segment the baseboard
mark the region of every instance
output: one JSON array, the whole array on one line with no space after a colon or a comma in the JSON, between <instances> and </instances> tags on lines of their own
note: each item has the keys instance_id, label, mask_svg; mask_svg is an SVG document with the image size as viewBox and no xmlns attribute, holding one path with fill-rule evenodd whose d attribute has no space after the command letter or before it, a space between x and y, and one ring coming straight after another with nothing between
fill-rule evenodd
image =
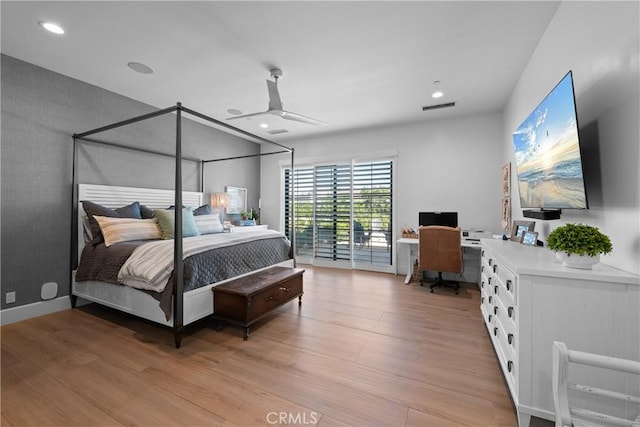
<instances>
[{"instance_id":1,"label":"baseboard","mask_svg":"<svg viewBox=\"0 0 640 427\"><path fill-rule=\"evenodd\" d=\"M62 296L52 300L42 301L34 303L2 310L0 310L0 325L6 325L24 320L49 314L71 308L70 299L68 295L66 296Z\"/></svg>"}]
</instances>

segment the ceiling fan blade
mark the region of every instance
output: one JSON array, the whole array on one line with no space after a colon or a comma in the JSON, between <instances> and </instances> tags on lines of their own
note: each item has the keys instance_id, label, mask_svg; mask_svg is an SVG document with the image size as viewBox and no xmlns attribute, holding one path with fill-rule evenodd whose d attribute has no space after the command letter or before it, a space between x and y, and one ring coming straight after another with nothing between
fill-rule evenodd
<instances>
[{"instance_id":1,"label":"ceiling fan blade","mask_svg":"<svg viewBox=\"0 0 640 427\"><path fill-rule=\"evenodd\" d=\"M247 118L265 115L272 114L270 111L263 111L265 112L260 112L242 115L230 117L225 120L231 120L238 119Z\"/></svg>"},{"instance_id":2,"label":"ceiling fan blade","mask_svg":"<svg viewBox=\"0 0 640 427\"><path fill-rule=\"evenodd\" d=\"M278 90L276 82L268 80L266 79L269 96L269 103L268 108L271 112L271 110L282 110L282 102Z\"/></svg>"},{"instance_id":3,"label":"ceiling fan blade","mask_svg":"<svg viewBox=\"0 0 640 427\"><path fill-rule=\"evenodd\" d=\"M307 117L299 114L286 111L282 111L279 116L284 119L300 122L317 126L326 126L328 123L322 121Z\"/></svg>"},{"instance_id":4,"label":"ceiling fan blade","mask_svg":"<svg viewBox=\"0 0 640 427\"><path fill-rule=\"evenodd\" d=\"M237 119L248 118L265 115L275 115L284 119L319 126L326 126L327 123L301 115L296 113L290 112L284 110L277 86L277 78L282 75L280 69L280 74L274 74L272 69L272 76L276 78L276 81L266 80L269 97L269 103L267 111L236 116L228 118L226 120L233 120Z\"/></svg>"}]
</instances>

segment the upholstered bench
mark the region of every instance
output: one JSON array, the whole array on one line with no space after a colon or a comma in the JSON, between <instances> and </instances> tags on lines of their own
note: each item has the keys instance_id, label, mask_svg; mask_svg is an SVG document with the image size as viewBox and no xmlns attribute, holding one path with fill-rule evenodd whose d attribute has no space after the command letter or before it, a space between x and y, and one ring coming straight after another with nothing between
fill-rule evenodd
<instances>
[{"instance_id":1,"label":"upholstered bench","mask_svg":"<svg viewBox=\"0 0 640 427\"><path fill-rule=\"evenodd\" d=\"M273 310L298 297L298 304L301 305L303 292L303 269L274 266L224 283L213 287L214 312L212 316L216 321L216 329L222 329L224 322L235 324L244 328L244 341L249 337L249 326Z\"/></svg>"}]
</instances>

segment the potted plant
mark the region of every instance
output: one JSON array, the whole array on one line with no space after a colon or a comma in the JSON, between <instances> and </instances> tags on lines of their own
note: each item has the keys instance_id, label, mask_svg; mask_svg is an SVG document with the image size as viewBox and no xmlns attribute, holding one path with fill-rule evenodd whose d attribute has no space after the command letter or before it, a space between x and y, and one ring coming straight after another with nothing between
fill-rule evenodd
<instances>
[{"instance_id":1,"label":"potted plant","mask_svg":"<svg viewBox=\"0 0 640 427\"><path fill-rule=\"evenodd\" d=\"M245 225L246 226L250 225L254 225L257 223L256 222L259 218L257 211L251 209L248 211L241 211L240 213L241 221L241 225Z\"/></svg>"},{"instance_id":2,"label":"potted plant","mask_svg":"<svg viewBox=\"0 0 640 427\"><path fill-rule=\"evenodd\" d=\"M612 250L612 245L608 236L600 232L597 227L580 224L566 224L553 230L549 235L547 239L547 244L548 248L556 252L557 257L568 267L584 269L591 269L593 264L599 263L600 254L609 254Z\"/></svg>"}]
</instances>

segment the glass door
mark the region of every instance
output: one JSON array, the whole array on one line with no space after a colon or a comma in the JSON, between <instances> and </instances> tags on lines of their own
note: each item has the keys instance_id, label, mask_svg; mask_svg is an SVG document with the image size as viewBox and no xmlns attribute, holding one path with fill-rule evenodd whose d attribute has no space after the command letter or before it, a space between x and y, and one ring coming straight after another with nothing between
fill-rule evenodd
<instances>
[{"instance_id":1,"label":"glass door","mask_svg":"<svg viewBox=\"0 0 640 427\"><path fill-rule=\"evenodd\" d=\"M297 166L292 178L291 169L284 168L284 218L286 233L290 237L290 226L291 180L294 179L294 195L296 238L296 258L298 262L325 266L393 272L392 216L393 208L393 160L382 160L324 165Z\"/></svg>"}]
</instances>

